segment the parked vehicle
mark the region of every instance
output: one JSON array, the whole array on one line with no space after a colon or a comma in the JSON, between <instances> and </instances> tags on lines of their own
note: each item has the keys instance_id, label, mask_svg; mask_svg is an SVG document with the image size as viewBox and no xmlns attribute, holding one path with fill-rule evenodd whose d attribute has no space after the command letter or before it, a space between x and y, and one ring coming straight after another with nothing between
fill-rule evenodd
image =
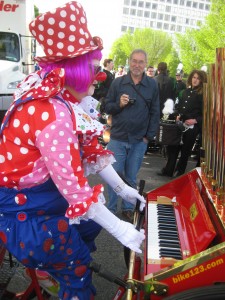
<instances>
[{"instance_id":1,"label":"parked vehicle","mask_svg":"<svg viewBox=\"0 0 225 300\"><path fill-rule=\"evenodd\" d=\"M34 17L34 4L32 0L27 1L25 0L5 0L0 2L0 18L1 22L0 27L0 123L13 98L13 94L18 83L29 73L34 70L34 64L33 57L35 56L36 48L36 44L34 39L30 34L28 25Z\"/></svg>"}]
</instances>

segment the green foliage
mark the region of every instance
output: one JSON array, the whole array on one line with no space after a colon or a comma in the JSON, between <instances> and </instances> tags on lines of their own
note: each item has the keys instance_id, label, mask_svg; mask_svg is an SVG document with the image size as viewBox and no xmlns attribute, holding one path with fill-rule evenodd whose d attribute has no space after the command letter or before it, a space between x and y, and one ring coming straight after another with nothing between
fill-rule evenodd
<instances>
[{"instance_id":1,"label":"green foliage","mask_svg":"<svg viewBox=\"0 0 225 300\"><path fill-rule=\"evenodd\" d=\"M121 37L114 42L109 56L114 58L114 62L116 69L120 64L125 65L130 55L133 50L138 48L142 49L146 51L148 56L148 64L152 65L156 67L160 61L165 61L171 51L172 47L172 39L167 33L160 31L153 30L149 28L145 28L143 29L136 29L133 34L129 32L124 33Z\"/></svg>"},{"instance_id":2,"label":"green foliage","mask_svg":"<svg viewBox=\"0 0 225 300\"><path fill-rule=\"evenodd\" d=\"M35 18L39 15L39 10L37 6L35 4L34 6L34 10Z\"/></svg>"},{"instance_id":3,"label":"green foliage","mask_svg":"<svg viewBox=\"0 0 225 300\"><path fill-rule=\"evenodd\" d=\"M199 69L204 65L209 65L215 62L216 47L217 48L225 47L225 7L224 0L211 0L211 8L210 12L203 23L200 25L199 29L188 29L185 34L175 34L176 51L172 46L172 39L167 33L149 28L141 29L136 29L132 35L129 31L114 42L111 52L110 57L113 57L115 62L115 68L120 64L125 65L130 53L137 48L141 48L147 52L148 56L148 64L153 65L155 68L159 62L163 61L167 62L171 76L174 76L178 63L182 61L184 73L189 73L194 69Z\"/></svg>"},{"instance_id":4,"label":"green foliage","mask_svg":"<svg viewBox=\"0 0 225 300\"><path fill-rule=\"evenodd\" d=\"M192 70L196 68L200 68L204 65L208 65L215 62L215 58L216 48L224 47L225 43L225 9L224 0L211 0L211 8L210 12L206 18L204 23L200 25L200 30L187 30L184 35L176 34L177 43L179 46L179 56L184 66L184 70L188 73Z\"/></svg>"}]
</instances>

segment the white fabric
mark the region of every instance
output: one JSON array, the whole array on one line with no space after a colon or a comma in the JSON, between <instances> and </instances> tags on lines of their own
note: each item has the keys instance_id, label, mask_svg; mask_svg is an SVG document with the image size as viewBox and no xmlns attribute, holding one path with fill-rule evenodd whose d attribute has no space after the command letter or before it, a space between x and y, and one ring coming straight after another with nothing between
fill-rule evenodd
<instances>
[{"instance_id":1,"label":"white fabric","mask_svg":"<svg viewBox=\"0 0 225 300\"><path fill-rule=\"evenodd\" d=\"M99 174L105 182L111 186L118 195L128 202L132 203L134 206L136 203L137 199L141 201L140 210L144 208L146 201L143 196L141 196L138 192L138 191L133 188L126 185L111 165L106 166L103 170L99 172Z\"/></svg>"},{"instance_id":2,"label":"white fabric","mask_svg":"<svg viewBox=\"0 0 225 300\"><path fill-rule=\"evenodd\" d=\"M141 249L140 248L142 243L145 238L144 230L142 229L139 231L135 229L134 225L128 222L123 221L118 218L106 208L104 204L103 204L99 202L97 203L93 203L91 206L95 207L96 214L93 218L94 221L100 225L116 238L119 241L125 246L138 253L142 253Z\"/></svg>"}]
</instances>

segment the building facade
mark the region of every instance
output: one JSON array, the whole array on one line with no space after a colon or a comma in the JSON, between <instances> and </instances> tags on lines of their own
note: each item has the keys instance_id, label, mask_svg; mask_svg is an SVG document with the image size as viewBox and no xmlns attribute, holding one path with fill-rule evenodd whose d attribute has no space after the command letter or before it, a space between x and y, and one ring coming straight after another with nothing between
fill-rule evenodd
<instances>
[{"instance_id":1,"label":"building facade","mask_svg":"<svg viewBox=\"0 0 225 300\"><path fill-rule=\"evenodd\" d=\"M123 7L122 18L121 33L128 31L133 32L137 28L151 28L155 30L160 30L171 34L175 33L180 33L185 32L187 28L198 28L200 24L208 14L210 10L210 0L123 0Z\"/></svg>"}]
</instances>

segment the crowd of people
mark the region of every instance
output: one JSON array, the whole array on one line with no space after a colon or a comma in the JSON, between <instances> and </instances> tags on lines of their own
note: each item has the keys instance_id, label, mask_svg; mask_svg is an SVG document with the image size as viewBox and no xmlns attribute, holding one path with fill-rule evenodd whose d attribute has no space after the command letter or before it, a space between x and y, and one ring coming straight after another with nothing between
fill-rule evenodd
<instances>
[{"instance_id":1,"label":"crowd of people","mask_svg":"<svg viewBox=\"0 0 225 300\"><path fill-rule=\"evenodd\" d=\"M137 252L141 252L141 245L145 237L143 230L137 231L132 223L136 202L140 200L140 210L145 207L145 199L137 192L137 176L149 143L155 139L165 103L169 98L173 101L175 109L168 118L183 122L185 129L182 139L182 144L177 146L167 146L167 164L158 174L162 176L180 176L185 172L188 158L197 136L201 136L203 84L206 80L206 74L199 70L193 70L184 84L181 73L177 73L174 79L169 76L166 62L160 62L156 69L148 63L147 53L142 49L134 49L129 57L128 70L121 66L115 74L113 60L109 58L103 61L103 71L100 66L103 44L99 37L92 37L88 29L85 14L81 5L74 0L52 12L46 12L44 19L41 14L29 24L31 33L43 47L45 56L36 58L39 68L36 72L29 74L19 86L15 94L15 98L3 121L0 133L0 193L1 197L0 242L10 252L26 267L37 268L50 274L59 284L59 298L65 300L81 300L92 299L96 292L92 284L90 268L91 252L95 250L95 239L103 227L125 246ZM102 107L100 112L111 116L112 122L110 140L106 148L102 147L98 138L103 132L104 126L99 120L99 102ZM88 174L98 174L108 186L106 202L104 195L103 185L89 186ZM122 198L122 214L126 221L120 220L117 216L118 197ZM53 24L50 29L62 33L48 36L49 18ZM182 154L177 163L178 153ZM66 26L59 27L64 21ZM70 17L64 19L65 14Z\"/></svg>"}]
</instances>

